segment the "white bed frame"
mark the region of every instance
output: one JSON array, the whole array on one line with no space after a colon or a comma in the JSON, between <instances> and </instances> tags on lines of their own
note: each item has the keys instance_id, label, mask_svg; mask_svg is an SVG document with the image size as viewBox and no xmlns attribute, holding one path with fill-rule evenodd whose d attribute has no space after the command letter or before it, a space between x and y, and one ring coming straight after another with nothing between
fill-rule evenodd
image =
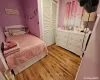
<instances>
[{"instance_id":1,"label":"white bed frame","mask_svg":"<svg viewBox=\"0 0 100 80\"><path fill-rule=\"evenodd\" d=\"M41 53L36 56L30 59L22 64L19 65L14 68L13 70L15 74L16 75L23 71L35 63L43 58L48 54L46 53Z\"/></svg>"}]
</instances>

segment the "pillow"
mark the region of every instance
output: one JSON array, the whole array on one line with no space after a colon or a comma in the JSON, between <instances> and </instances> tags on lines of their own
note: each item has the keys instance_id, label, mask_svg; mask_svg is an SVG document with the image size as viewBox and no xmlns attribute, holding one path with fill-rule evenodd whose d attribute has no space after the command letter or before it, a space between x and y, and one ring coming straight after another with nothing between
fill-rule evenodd
<instances>
[{"instance_id":1,"label":"pillow","mask_svg":"<svg viewBox=\"0 0 100 80\"><path fill-rule=\"evenodd\" d=\"M8 36L18 35L22 34L26 34L27 32L28 27L27 27L20 25L13 25L15 26L11 26L5 27L5 35Z\"/></svg>"},{"instance_id":2,"label":"pillow","mask_svg":"<svg viewBox=\"0 0 100 80\"><path fill-rule=\"evenodd\" d=\"M12 32L10 33L12 37L14 35L26 34L26 32L24 31L17 31L16 32Z\"/></svg>"}]
</instances>

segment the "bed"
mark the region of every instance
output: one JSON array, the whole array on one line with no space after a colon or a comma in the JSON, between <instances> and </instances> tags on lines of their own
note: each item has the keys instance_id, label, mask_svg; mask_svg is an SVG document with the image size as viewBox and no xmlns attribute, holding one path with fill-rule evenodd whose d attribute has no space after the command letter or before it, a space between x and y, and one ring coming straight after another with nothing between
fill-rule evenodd
<instances>
[{"instance_id":1,"label":"bed","mask_svg":"<svg viewBox=\"0 0 100 80\"><path fill-rule=\"evenodd\" d=\"M12 54L6 57L6 59L8 66L12 71L13 68L13 70L15 74L15 75L21 72L27 68L41 59L47 55L47 47L45 43L43 41L36 37L30 34L22 34L18 35L12 36L7 37L7 41L13 40L11 41L17 41L18 42L20 47L20 51Z\"/></svg>"}]
</instances>

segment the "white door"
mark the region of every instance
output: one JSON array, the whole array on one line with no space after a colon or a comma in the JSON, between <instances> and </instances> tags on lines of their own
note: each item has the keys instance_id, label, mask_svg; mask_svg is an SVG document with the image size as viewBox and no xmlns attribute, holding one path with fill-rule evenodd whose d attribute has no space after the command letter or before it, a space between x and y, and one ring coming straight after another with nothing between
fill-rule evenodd
<instances>
[{"instance_id":1,"label":"white door","mask_svg":"<svg viewBox=\"0 0 100 80\"><path fill-rule=\"evenodd\" d=\"M56 34L57 22L57 2L56 2L53 0L52 3L52 25L54 34L53 37L55 43L56 41Z\"/></svg>"},{"instance_id":2,"label":"white door","mask_svg":"<svg viewBox=\"0 0 100 80\"><path fill-rule=\"evenodd\" d=\"M42 26L43 30L42 28L43 32L42 30L43 34L43 39L47 44L49 46L55 43L55 35L56 21L56 16L55 18L56 14L55 11L56 13L56 7L54 6L56 6L54 2L52 1L54 0L42 0L42 9L43 7L42 12L43 12L42 17L43 15L42 19L43 21L42 22Z\"/></svg>"}]
</instances>

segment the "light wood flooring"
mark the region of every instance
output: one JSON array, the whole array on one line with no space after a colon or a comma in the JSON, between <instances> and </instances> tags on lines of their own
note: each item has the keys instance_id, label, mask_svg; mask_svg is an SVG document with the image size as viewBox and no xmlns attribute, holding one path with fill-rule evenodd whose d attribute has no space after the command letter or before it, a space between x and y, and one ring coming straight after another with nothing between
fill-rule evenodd
<instances>
[{"instance_id":1,"label":"light wood flooring","mask_svg":"<svg viewBox=\"0 0 100 80\"><path fill-rule=\"evenodd\" d=\"M15 79L18 80L75 80L76 72L77 74L78 69L81 59L79 57L72 53L67 51L68 50L65 50L55 45L51 45L53 46L48 47L49 53L47 57L46 55L46 57L42 59L38 62L34 64L30 67L21 73L15 76Z\"/></svg>"}]
</instances>

